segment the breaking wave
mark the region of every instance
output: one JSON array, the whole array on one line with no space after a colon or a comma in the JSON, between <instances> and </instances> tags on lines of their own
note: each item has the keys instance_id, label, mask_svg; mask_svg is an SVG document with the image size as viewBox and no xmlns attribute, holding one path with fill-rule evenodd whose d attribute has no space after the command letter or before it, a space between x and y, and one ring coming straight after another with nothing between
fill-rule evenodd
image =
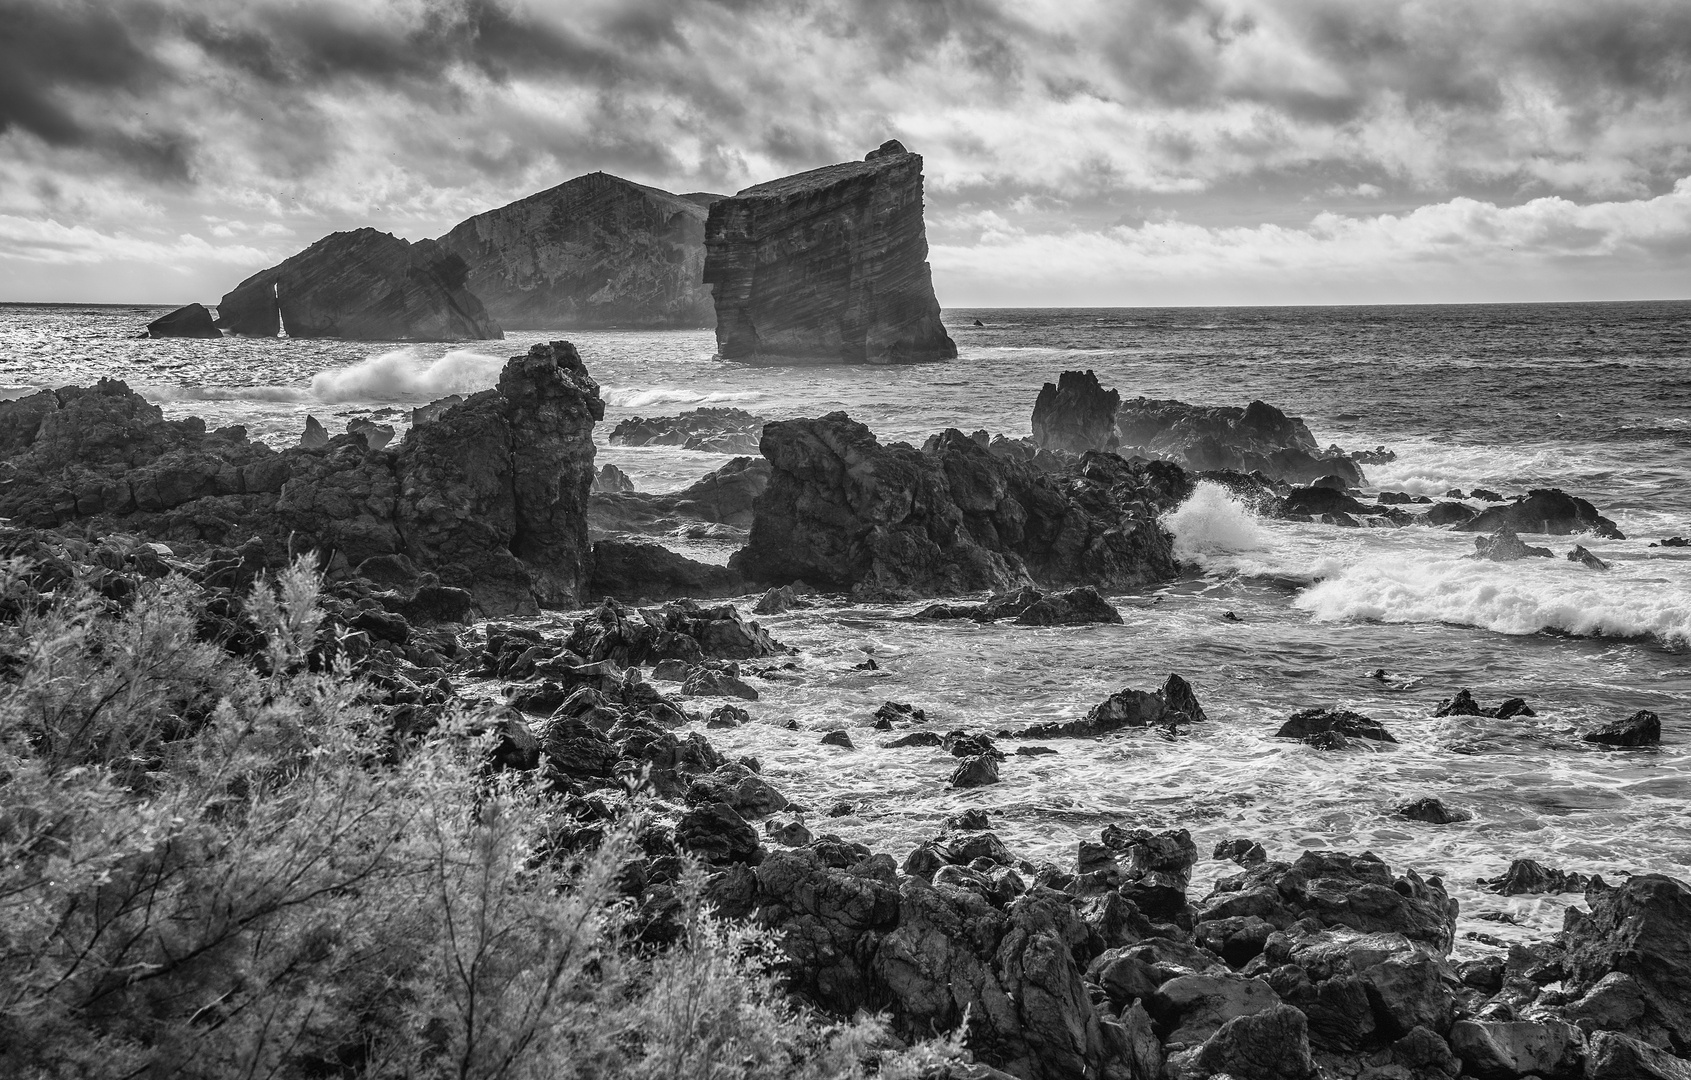
<instances>
[{"instance_id":1,"label":"breaking wave","mask_svg":"<svg viewBox=\"0 0 1691 1080\"><path fill-rule=\"evenodd\" d=\"M602 388L602 396L608 405L626 408L641 408L658 404L692 404L732 405L754 400L764 396L758 391L728 392L724 391L706 392L664 387L645 389L633 387L607 387Z\"/></svg>"},{"instance_id":2,"label":"breaking wave","mask_svg":"<svg viewBox=\"0 0 1691 1080\"><path fill-rule=\"evenodd\" d=\"M1219 484L1205 481L1199 483L1191 496L1177 508L1163 516L1163 522L1175 538L1173 550L1178 558L1207 565L1213 557L1265 551L1274 545L1255 514Z\"/></svg>"},{"instance_id":3,"label":"breaking wave","mask_svg":"<svg viewBox=\"0 0 1691 1080\"><path fill-rule=\"evenodd\" d=\"M429 400L453 394L467 394L490 388L496 384L506 359L466 350L455 350L428 362L408 347L369 358L349 367L322 371L312 377L309 393L313 398L328 403L371 401Z\"/></svg>"}]
</instances>

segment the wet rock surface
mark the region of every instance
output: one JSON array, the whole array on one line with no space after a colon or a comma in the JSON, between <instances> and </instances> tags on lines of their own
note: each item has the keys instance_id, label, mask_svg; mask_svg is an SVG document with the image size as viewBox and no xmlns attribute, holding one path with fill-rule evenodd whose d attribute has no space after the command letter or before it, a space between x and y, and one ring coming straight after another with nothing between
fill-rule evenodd
<instances>
[{"instance_id":1,"label":"wet rock surface","mask_svg":"<svg viewBox=\"0 0 1691 1080\"><path fill-rule=\"evenodd\" d=\"M151 338L219 338L223 336L210 312L203 304L194 303L176 309L147 324L144 335Z\"/></svg>"},{"instance_id":2,"label":"wet rock surface","mask_svg":"<svg viewBox=\"0 0 1691 1080\"><path fill-rule=\"evenodd\" d=\"M927 261L928 249L922 215L922 158L891 140L860 161L826 167L749 188L712 204L706 226L706 258L702 280L713 287L718 351L724 359L756 363L894 364L954 359L957 349L942 324Z\"/></svg>"},{"instance_id":3,"label":"wet rock surface","mask_svg":"<svg viewBox=\"0 0 1691 1080\"><path fill-rule=\"evenodd\" d=\"M632 417L619 422L609 435L609 444L624 446L671 446L706 452L756 456L765 419L736 408L704 407L671 417Z\"/></svg>"},{"instance_id":4,"label":"wet rock surface","mask_svg":"<svg viewBox=\"0 0 1691 1080\"><path fill-rule=\"evenodd\" d=\"M1190 685L1179 675L1171 674L1159 690L1150 692L1129 688L1116 692L1094 707L1082 719L1034 724L1013 732L1000 732L1000 736L1025 739L1088 738L1107 734L1127 728L1200 723L1208 720Z\"/></svg>"},{"instance_id":5,"label":"wet rock surface","mask_svg":"<svg viewBox=\"0 0 1691 1080\"><path fill-rule=\"evenodd\" d=\"M1045 383L1035 402L1032 419L1033 440L1039 448L1080 454L1089 450L1112 451L1120 444L1116 429L1116 415L1120 405L1120 394L1114 390L1105 391L1093 372L1064 371L1056 384Z\"/></svg>"},{"instance_id":6,"label":"wet rock surface","mask_svg":"<svg viewBox=\"0 0 1691 1080\"><path fill-rule=\"evenodd\" d=\"M1124 401L1117 414L1117 432L1122 454L1137 453L1170 459L1194 471L1227 470L1248 473L1258 470L1269 477L1306 485L1326 476L1336 476L1352 487L1362 484L1363 472L1351 457L1323 452L1305 423L1262 401L1253 401L1247 407L1199 406L1171 400L1140 398Z\"/></svg>"},{"instance_id":7,"label":"wet rock surface","mask_svg":"<svg viewBox=\"0 0 1691 1080\"><path fill-rule=\"evenodd\" d=\"M1457 525L1457 531L1494 533L1505 528L1514 532L1559 535L1588 532L1604 539L1626 539L1613 521L1601 515L1591 503L1558 489L1533 489L1510 503L1485 509L1468 521Z\"/></svg>"},{"instance_id":8,"label":"wet rock surface","mask_svg":"<svg viewBox=\"0 0 1691 1080\"><path fill-rule=\"evenodd\" d=\"M692 523L715 523L736 530L748 529L753 522L756 500L767 488L771 472L769 462L760 457L738 457L708 473L684 489L671 493L651 494L634 491L631 484L620 490L608 490L603 484L596 490L589 506L589 521L597 533L605 535L621 533L654 534L671 533Z\"/></svg>"}]
</instances>

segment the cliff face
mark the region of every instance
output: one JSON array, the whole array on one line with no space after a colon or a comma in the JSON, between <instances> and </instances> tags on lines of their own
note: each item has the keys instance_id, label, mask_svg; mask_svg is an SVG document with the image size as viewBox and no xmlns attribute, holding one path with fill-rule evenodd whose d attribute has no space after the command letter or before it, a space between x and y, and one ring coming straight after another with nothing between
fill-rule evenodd
<instances>
[{"instance_id":1,"label":"cliff face","mask_svg":"<svg viewBox=\"0 0 1691 1080\"><path fill-rule=\"evenodd\" d=\"M723 358L758 363L908 363L956 358L956 348L943 327L931 280L923 217L922 159L891 140L862 161L826 167L750 188L712 205L706 227L704 281L714 288L719 353Z\"/></svg>"},{"instance_id":2,"label":"cliff face","mask_svg":"<svg viewBox=\"0 0 1691 1080\"><path fill-rule=\"evenodd\" d=\"M241 282L219 302L219 324L225 331L254 336L275 336L284 327L289 337L392 341L456 341L501 338L504 334L475 295L465 287L468 269L462 259L427 240L414 244L370 227L328 235L300 253Z\"/></svg>"},{"instance_id":3,"label":"cliff face","mask_svg":"<svg viewBox=\"0 0 1691 1080\"><path fill-rule=\"evenodd\" d=\"M512 330L632 326L661 328L710 326L715 318L709 290L702 280L706 207L720 197L701 193L679 196L602 173L590 174L464 221L438 240L444 250L462 259L468 268L468 286L501 325Z\"/></svg>"}]
</instances>

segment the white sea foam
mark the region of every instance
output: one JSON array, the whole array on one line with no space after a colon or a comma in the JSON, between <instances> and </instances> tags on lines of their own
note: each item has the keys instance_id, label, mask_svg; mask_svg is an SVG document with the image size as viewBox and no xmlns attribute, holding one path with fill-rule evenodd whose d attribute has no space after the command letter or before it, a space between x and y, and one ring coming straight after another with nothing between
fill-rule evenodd
<instances>
[{"instance_id":1,"label":"white sea foam","mask_svg":"<svg viewBox=\"0 0 1691 1080\"><path fill-rule=\"evenodd\" d=\"M1193 494L1177 508L1163 516L1163 523L1175 537L1174 552L1177 557L1208 565L1214 557L1266 551L1272 547L1272 541L1254 514L1219 484L1205 481L1198 484Z\"/></svg>"},{"instance_id":2,"label":"white sea foam","mask_svg":"<svg viewBox=\"0 0 1691 1080\"><path fill-rule=\"evenodd\" d=\"M1412 558L1379 556L1365 559L1308 588L1293 603L1322 622L1360 619L1394 623L1443 623L1473 626L1516 636L1551 629L1582 636L1653 637L1675 646L1691 645L1691 589L1676 571L1670 579L1656 569L1620 563L1610 573L1596 573L1560 559L1498 563L1458 558Z\"/></svg>"},{"instance_id":3,"label":"white sea foam","mask_svg":"<svg viewBox=\"0 0 1691 1080\"><path fill-rule=\"evenodd\" d=\"M311 379L310 394L317 400L329 403L376 401L429 400L453 394L467 394L490 388L496 384L505 359L468 350L454 350L433 361L426 361L412 349L406 348L371 357L349 367L321 371Z\"/></svg>"},{"instance_id":4,"label":"white sea foam","mask_svg":"<svg viewBox=\"0 0 1691 1080\"><path fill-rule=\"evenodd\" d=\"M657 404L677 403L698 405L703 404L720 405L748 402L763 396L761 392L753 391L730 392L725 391L709 392L663 387L647 389L632 387L607 387L602 388L602 396L608 405L627 408L642 408Z\"/></svg>"},{"instance_id":5,"label":"white sea foam","mask_svg":"<svg viewBox=\"0 0 1691 1080\"><path fill-rule=\"evenodd\" d=\"M1428 442L1412 442L1393 445L1399 456L1396 461L1363 466L1369 482L1379 488L1436 497L1455 487L1465 490L1476 485L1514 485L1542 481L1565 486L1569 478L1591 470L1594 466L1563 447L1534 447L1480 446Z\"/></svg>"},{"instance_id":6,"label":"white sea foam","mask_svg":"<svg viewBox=\"0 0 1691 1080\"><path fill-rule=\"evenodd\" d=\"M156 385L137 385L134 390L150 400L168 402L185 401L235 402L248 401L280 402L284 403L312 401L310 393L302 388L270 385L240 386L201 386L160 384Z\"/></svg>"}]
</instances>

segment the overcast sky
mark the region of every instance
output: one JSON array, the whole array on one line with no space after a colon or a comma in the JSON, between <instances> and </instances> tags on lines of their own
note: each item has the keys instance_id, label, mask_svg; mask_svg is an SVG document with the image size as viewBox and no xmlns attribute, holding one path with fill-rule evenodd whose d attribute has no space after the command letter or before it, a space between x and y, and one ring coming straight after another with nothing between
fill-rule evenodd
<instances>
[{"instance_id":1,"label":"overcast sky","mask_svg":"<svg viewBox=\"0 0 1691 1080\"><path fill-rule=\"evenodd\" d=\"M1309 303L1665 298L1691 297L1691 0L267 0L0 0L0 300L212 302L238 280L332 231L369 224L411 239L438 235L462 218L596 169L679 192L728 192L788 173L856 157L892 137L926 157L927 221L937 291L944 306Z\"/></svg>"}]
</instances>

